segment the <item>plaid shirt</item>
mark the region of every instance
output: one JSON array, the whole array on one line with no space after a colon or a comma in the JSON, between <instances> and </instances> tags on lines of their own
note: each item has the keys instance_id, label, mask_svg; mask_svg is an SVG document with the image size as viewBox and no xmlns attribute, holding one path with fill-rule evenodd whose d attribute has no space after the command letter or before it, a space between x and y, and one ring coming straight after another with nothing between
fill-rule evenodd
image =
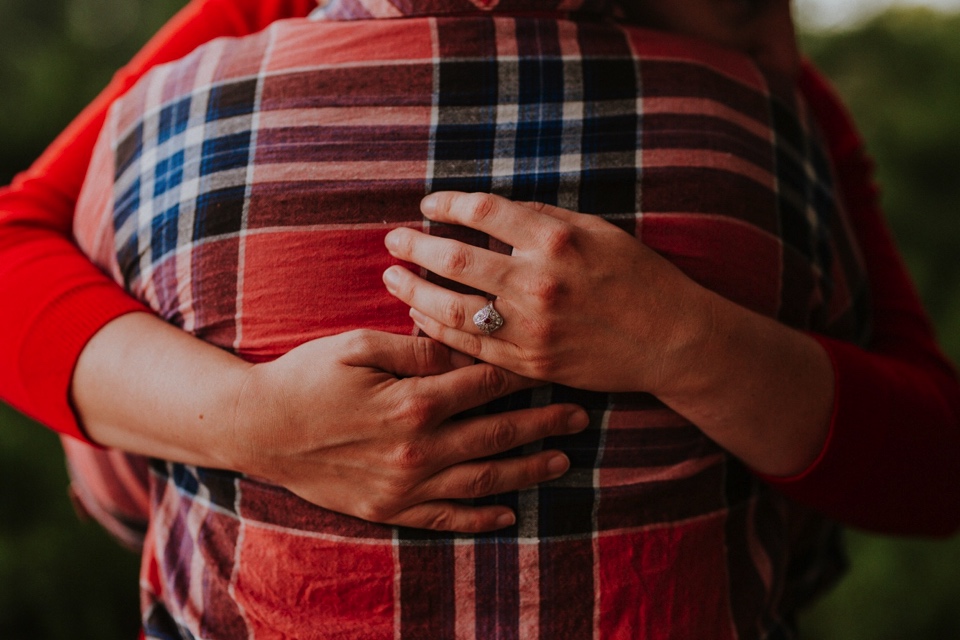
<instances>
[{"instance_id":1,"label":"plaid shirt","mask_svg":"<svg viewBox=\"0 0 960 640\"><path fill-rule=\"evenodd\" d=\"M379 276L392 261L381 245L387 231L403 224L484 246L497 245L481 232L426 223L417 210L422 195L440 189L489 191L602 215L676 263L693 279L752 309L801 328L859 341L867 328L865 283L857 251L833 190L828 162L792 83L762 74L743 56L680 38L617 25L598 16L604 3L505 1L489 16L463 0L418 2L423 17L398 0L335 0L311 20L281 21L254 37L213 41L181 61L155 69L113 108L99 141L74 229L83 249L123 285L174 325L255 362L274 358L304 341L360 327L413 334L406 307L385 293ZM151 526L144 549L143 596L147 638L791 638L793 612L835 577L844 564L836 527L775 494L689 423L648 394L604 394L555 385L495 401L486 411L575 401L589 410L592 424L584 433L524 448L557 447L571 456L572 469L562 480L490 499L517 509L517 526L485 536L439 534L372 524L307 504L285 490L238 474L154 460L150 477ZM579 13L549 18L525 13L546 7Z\"/></svg>"}]
</instances>

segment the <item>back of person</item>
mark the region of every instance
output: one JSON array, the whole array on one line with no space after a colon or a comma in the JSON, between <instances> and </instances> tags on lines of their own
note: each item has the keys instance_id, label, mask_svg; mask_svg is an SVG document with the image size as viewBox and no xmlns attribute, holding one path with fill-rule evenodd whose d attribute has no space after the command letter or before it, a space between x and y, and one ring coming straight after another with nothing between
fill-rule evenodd
<instances>
[{"instance_id":1,"label":"back of person","mask_svg":"<svg viewBox=\"0 0 960 640\"><path fill-rule=\"evenodd\" d=\"M400 9L403 4L334 0L312 20L286 20L253 37L212 42L180 62L157 68L114 107L99 141L75 221L82 250L166 320L249 360L269 360L310 339L361 327L401 333L415 332L406 307L385 292L380 276L391 262L382 237L401 224L507 251L479 232L426 223L417 208L422 195L437 190L491 191L514 199L542 201L604 216L675 262L693 278L741 304L798 327L857 341L867 326L863 275L832 188L828 164L789 79L764 75L746 57L685 39L615 24L601 17L606 3L513 1L482 15L460 0ZM321 509L252 477L156 461L151 474L152 521L144 553L145 625L148 637L444 638L533 637L751 638L789 629L791 613L837 575L842 563L835 527L772 493L697 429L647 394L597 394L555 385L511 396L487 410L576 401L592 413L588 431L549 443L570 456L572 471L557 482L494 498L517 508L517 526L485 536L442 535L373 524Z\"/></svg>"}]
</instances>

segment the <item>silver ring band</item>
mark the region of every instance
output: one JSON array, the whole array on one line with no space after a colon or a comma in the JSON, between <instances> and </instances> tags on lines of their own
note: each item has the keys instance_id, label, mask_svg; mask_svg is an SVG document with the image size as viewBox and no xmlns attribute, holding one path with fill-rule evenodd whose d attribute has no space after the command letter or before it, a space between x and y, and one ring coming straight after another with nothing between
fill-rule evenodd
<instances>
[{"instance_id":1,"label":"silver ring band","mask_svg":"<svg viewBox=\"0 0 960 640\"><path fill-rule=\"evenodd\" d=\"M473 316L473 321L475 325L480 331L486 335L490 335L501 328L504 323L504 319L496 310L493 305L493 301L491 300Z\"/></svg>"}]
</instances>

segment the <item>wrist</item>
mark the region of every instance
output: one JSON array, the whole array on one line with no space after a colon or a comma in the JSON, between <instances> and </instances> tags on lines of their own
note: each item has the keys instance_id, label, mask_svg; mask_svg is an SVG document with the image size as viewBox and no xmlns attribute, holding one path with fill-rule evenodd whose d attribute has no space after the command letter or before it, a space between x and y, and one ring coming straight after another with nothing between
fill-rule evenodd
<instances>
[{"instance_id":1,"label":"wrist","mask_svg":"<svg viewBox=\"0 0 960 640\"><path fill-rule=\"evenodd\" d=\"M264 370L270 363L260 363L247 366L231 380L228 398L230 402L230 434L228 438L229 445L222 450L228 458L227 462L228 468L248 475L271 479L272 474L267 461L271 456L270 452L276 443L270 441L271 434L277 436L276 429L271 430L267 425L276 425L277 404L265 388L267 377Z\"/></svg>"},{"instance_id":2,"label":"wrist","mask_svg":"<svg viewBox=\"0 0 960 640\"><path fill-rule=\"evenodd\" d=\"M820 455L829 433L833 408L834 384L833 367L829 357L816 340L773 319L740 306L716 294L711 293L703 299L706 304L699 340L691 342L692 363L658 396L664 403L699 427L705 434L758 472L773 476L789 476L803 471Z\"/></svg>"},{"instance_id":3,"label":"wrist","mask_svg":"<svg viewBox=\"0 0 960 640\"><path fill-rule=\"evenodd\" d=\"M237 392L245 371L251 366L232 354L200 340L149 314L127 314L105 325L89 342L81 355L74 373L72 395L75 408L92 440L101 445L147 456L201 466L231 468L234 460L232 430Z\"/></svg>"},{"instance_id":4,"label":"wrist","mask_svg":"<svg viewBox=\"0 0 960 640\"><path fill-rule=\"evenodd\" d=\"M645 389L669 405L673 401L678 403L687 398L696 398L714 385L717 373L709 364L720 359L710 354L717 350L722 336L730 331L729 327L721 325L729 321L722 317L721 297L691 280L687 279L683 286L674 289L679 295L671 303L675 309L673 320L663 323L664 330L668 333L657 340L666 346L656 367L657 372L649 388Z\"/></svg>"}]
</instances>

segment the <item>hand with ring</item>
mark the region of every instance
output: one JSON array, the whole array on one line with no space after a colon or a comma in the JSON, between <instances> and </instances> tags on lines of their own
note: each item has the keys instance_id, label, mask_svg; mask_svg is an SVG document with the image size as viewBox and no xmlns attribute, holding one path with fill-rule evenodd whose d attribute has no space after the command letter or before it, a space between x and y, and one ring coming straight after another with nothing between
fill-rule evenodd
<instances>
[{"instance_id":1,"label":"hand with ring","mask_svg":"<svg viewBox=\"0 0 960 640\"><path fill-rule=\"evenodd\" d=\"M425 198L420 209L432 221L462 225L480 230L513 247L511 256L404 228L389 232L385 244L393 256L494 296L492 302L479 295L464 295L431 283L398 265L385 271L384 280L389 292L410 306L412 319L428 335L457 350L525 376L593 390L657 392L678 367L686 366L697 357L691 345L703 335L704 310L703 288L634 237L597 216L585 215L543 204L519 204L494 195L439 192Z\"/></svg>"},{"instance_id":2,"label":"hand with ring","mask_svg":"<svg viewBox=\"0 0 960 640\"><path fill-rule=\"evenodd\" d=\"M502 317L496 310L493 305L493 301L488 301L486 305L473 316L474 325L483 333L488 336L501 328L504 321Z\"/></svg>"}]
</instances>

